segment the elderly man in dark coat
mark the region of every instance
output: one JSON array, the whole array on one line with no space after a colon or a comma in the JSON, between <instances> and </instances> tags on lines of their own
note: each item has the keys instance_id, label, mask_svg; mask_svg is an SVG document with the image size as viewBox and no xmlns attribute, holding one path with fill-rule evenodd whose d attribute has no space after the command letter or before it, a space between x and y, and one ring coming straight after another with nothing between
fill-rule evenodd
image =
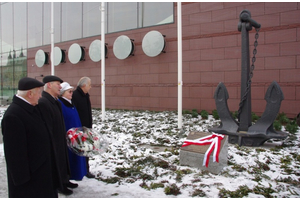
<instances>
[{"instance_id":1,"label":"elderly man in dark coat","mask_svg":"<svg viewBox=\"0 0 300 200\"><path fill-rule=\"evenodd\" d=\"M8 192L8 196L11 198L53 198L58 197L56 188L58 187L58 175L56 169L54 147L51 142L51 136L41 116L41 114L38 108L38 100L41 96L43 83L31 78L27 77L20 79L17 93L13 98L12 104L9 106L4 115L1 123L4 145L4 150L7 168Z\"/></svg>"},{"instance_id":2,"label":"elderly man in dark coat","mask_svg":"<svg viewBox=\"0 0 300 200\"><path fill-rule=\"evenodd\" d=\"M78 82L76 90L74 91L72 96L72 100L78 112L82 126L84 126L88 128L92 128L92 114L90 98L88 93L91 88L91 79L88 77L82 77ZM94 178L95 176L90 172L89 167L89 158L87 157L86 156L87 173L86 177L90 178Z\"/></svg>"},{"instance_id":3,"label":"elderly man in dark coat","mask_svg":"<svg viewBox=\"0 0 300 200\"><path fill-rule=\"evenodd\" d=\"M45 118L46 124L50 130L50 132L53 136L54 140L54 144L58 154L59 170L61 181L64 185L58 189L59 192L66 195L70 195L74 192L68 188L74 188L78 187L78 184L71 183L69 180L70 176L70 168L68 158L68 152L66 138L66 132L60 102L58 101L58 97L60 93L61 86L60 85L63 81L59 77L50 75L43 78L43 82L45 83L44 90L42 93L42 98L39 99L39 104L43 117Z\"/></svg>"}]
</instances>

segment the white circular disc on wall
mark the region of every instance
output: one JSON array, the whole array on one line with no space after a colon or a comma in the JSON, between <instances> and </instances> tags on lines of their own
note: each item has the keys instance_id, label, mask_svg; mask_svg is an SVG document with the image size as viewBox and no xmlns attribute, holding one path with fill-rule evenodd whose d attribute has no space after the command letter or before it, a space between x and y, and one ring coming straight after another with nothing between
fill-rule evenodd
<instances>
[{"instance_id":1,"label":"white circular disc on wall","mask_svg":"<svg viewBox=\"0 0 300 200\"><path fill-rule=\"evenodd\" d=\"M124 59L132 55L134 49L134 45L131 39L128 37L124 35L120 35L115 41L113 47L113 51L115 56L119 59Z\"/></svg>"},{"instance_id":2,"label":"white circular disc on wall","mask_svg":"<svg viewBox=\"0 0 300 200\"><path fill-rule=\"evenodd\" d=\"M164 37L160 32L156 31L149 31L144 37L142 43L142 48L145 54L150 57L154 57L159 55L164 50L165 46L165 42Z\"/></svg>"},{"instance_id":3,"label":"white circular disc on wall","mask_svg":"<svg viewBox=\"0 0 300 200\"><path fill-rule=\"evenodd\" d=\"M38 67L43 67L43 65L47 63L48 59L48 54L44 52L44 51L40 49L40 50L37 51L35 57L35 62Z\"/></svg>"},{"instance_id":4,"label":"white circular disc on wall","mask_svg":"<svg viewBox=\"0 0 300 200\"><path fill-rule=\"evenodd\" d=\"M83 49L79 44L75 43L71 45L68 52L68 57L71 63L73 64L77 64L79 61L84 60L84 51Z\"/></svg>"},{"instance_id":5,"label":"white circular disc on wall","mask_svg":"<svg viewBox=\"0 0 300 200\"><path fill-rule=\"evenodd\" d=\"M54 66L56 66L65 61L65 52L58 47L54 47Z\"/></svg>"},{"instance_id":6,"label":"white circular disc on wall","mask_svg":"<svg viewBox=\"0 0 300 200\"><path fill-rule=\"evenodd\" d=\"M92 61L97 62L101 60L101 49L102 41L98 39L95 40L90 44L89 49L89 55ZM107 54L107 47L106 45L104 46L105 52L105 58Z\"/></svg>"}]
</instances>

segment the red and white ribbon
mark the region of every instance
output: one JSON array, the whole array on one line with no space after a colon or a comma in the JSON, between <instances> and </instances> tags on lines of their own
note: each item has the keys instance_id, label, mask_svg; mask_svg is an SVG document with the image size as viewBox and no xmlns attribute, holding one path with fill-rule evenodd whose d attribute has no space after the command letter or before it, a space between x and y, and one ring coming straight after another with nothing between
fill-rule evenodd
<instances>
[{"instance_id":1,"label":"red and white ribbon","mask_svg":"<svg viewBox=\"0 0 300 200\"><path fill-rule=\"evenodd\" d=\"M213 162L219 162L219 156L221 145L221 141L224 137L224 135L218 134L212 133L214 134L204 137L193 140L185 140L182 146L183 147L191 145L210 145L206 152L204 156L203 165L204 166L208 167L210 154L211 154L214 149L213 160Z\"/></svg>"}]
</instances>

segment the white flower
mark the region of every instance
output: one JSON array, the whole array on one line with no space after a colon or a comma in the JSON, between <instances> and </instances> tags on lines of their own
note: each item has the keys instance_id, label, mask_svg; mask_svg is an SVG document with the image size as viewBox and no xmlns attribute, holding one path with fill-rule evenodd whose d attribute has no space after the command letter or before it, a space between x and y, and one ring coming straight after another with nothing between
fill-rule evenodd
<instances>
[{"instance_id":1,"label":"white flower","mask_svg":"<svg viewBox=\"0 0 300 200\"><path fill-rule=\"evenodd\" d=\"M98 155L106 151L107 147L108 147L108 143L107 139L103 137L100 133L95 131L95 130L84 127L80 127L78 128L72 128L66 133L68 134L69 133L70 135L67 135L67 143L71 150L75 153L81 156L87 156L92 157L90 156ZM71 142L71 140L74 135L70 134L71 133L75 134L78 138L79 144L75 141Z\"/></svg>"}]
</instances>

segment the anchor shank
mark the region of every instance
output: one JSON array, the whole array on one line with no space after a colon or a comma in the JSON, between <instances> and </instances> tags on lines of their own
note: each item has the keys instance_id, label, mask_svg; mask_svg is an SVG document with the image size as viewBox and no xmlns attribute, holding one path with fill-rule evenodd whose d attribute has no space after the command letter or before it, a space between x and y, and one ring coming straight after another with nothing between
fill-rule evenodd
<instances>
[{"instance_id":1,"label":"anchor shank","mask_svg":"<svg viewBox=\"0 0 300 200\"><path fill-rule=\"evenodd\" d=\"M241 110L240 116L240 120L239 131L247 131L249 126L251 126L251 86L248 86L249 77L250 69L250 62L249 41L249 35L248 30L247 23L243 22L242 24L241 22L241 37L242 35L241 42L241 93L241 99L242 99L248 88L248 94L247 92L246 97Z\"/></svg>"}]
</instances>

